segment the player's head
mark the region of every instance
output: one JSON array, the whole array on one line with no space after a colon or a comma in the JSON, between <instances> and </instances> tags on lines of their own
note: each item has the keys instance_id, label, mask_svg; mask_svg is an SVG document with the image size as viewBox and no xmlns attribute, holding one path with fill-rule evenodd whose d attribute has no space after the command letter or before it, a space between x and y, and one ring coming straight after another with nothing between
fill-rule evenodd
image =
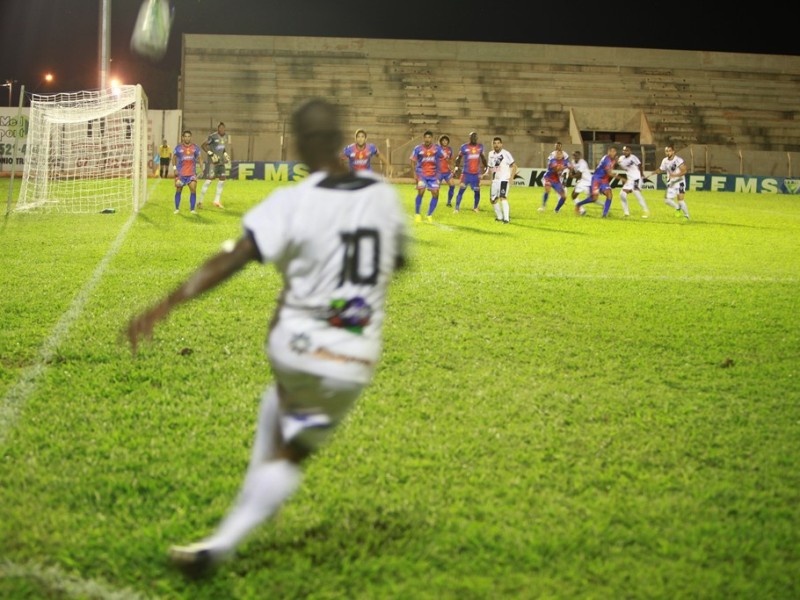
<instances>
[{"instance_id":1,"label":"player's head","mask_svg":"<svg viewBox=\"0 0 800 600\"><path fill-rule=\"evenodd\" d=\"M295 143L301 159L313 172L327 166L338 167L342 164L339 159L343 137L340 125L337 107L326 100L321 98L312 98L302 103L294 112L291 119L292 129L295 135Z\"/></svg>"},{"instance_id":2,"label":"player's head","mask_svg":"<svg viewBox=\"0 0 800 600\"><path fill-rule=\"evenodd\" d=\"M672 158L675 154L675 149L673 145L668 143L665 147L665 154L668 158Z\"/></svg>"},{"instance_id":3,"label":"player's head","mask_svg":"<svg viewBox=\"0 0 800 600\"><path fill-rule=\"evenodd\" d=\"M186 129L182 131L182 140L184 144L189 144L191 140L192 136L192 132L190 130Z\"/></svg>"},{"instance_id":4,"label":"player's head","mask_svg":"<svg viewBox=\"0 0 800 600\"><path fill-rule=\"evenodd\" d=\"M365 144L367 137L367 132L363 129L357 129L354 136L356 141L357 145L362 146Z\"/></svg>"},{"instance_id":5,"label":"player's head","mask_svg":"<svg viewBox=\"0 0 800 600\"><path fill-rule=\"evenodd\" d=\"M573 158L577 161L581 159L582 158L582 154L581 152L576 150L576 151L573 152Z\"/></svg>"},{"instance_id":6,"label":"player's head","mask_svg":"<svg viewBox=\"0 0 800 600\"><path fill-rule=\"evenodd\" d=\"M430 130L428 130L424 132L423 137L423 143L425 146L429 146L432 144L433 140L433 132Z\"/></svg>"},{"instance_id":7,"label":"player's head","mask_svg":"<svg viewBox=\"0 0 800 600\"><path fill-rule=\"evenodd\" d=\"M449 146L450 140L450 138L446 135L441 135L438 140L439 145L442 146Z\"/></svg>"},{"instance_id":8,"label":"player's head","mask_svg":"<svg viewBox=\"0 0 800 600\"><path fill-rule=\"evenodd\" d=\"M614 158L617 154L617 148L614 146L610 146L607 151L607 153L610 158Z\"/></svg>"},{"instance_id":9,"label":"player's head","mask_svg":"<svg viewBox=\"0 0 800 600\"><path fill-rule=\"evenodd\" d=\"M162 144L166 145L167 144L167 140L165 137L162 142Z\"/></svg>"},{"instance_id":10,"label":"player's head","mask_svg":"<svg viewBox=\"0 0 800 600\"><path fill-rule=\"evenodd\" d=\"M631 152L631 150L629 146L625 145L624 147L623 145L622 151L623 155L627 157L630 156Z\"/></svg>"},{"instance_id":11,"label":"player's head","mask_svg":"<svg viewBox=\"0 0 800 600\"><path fill-rule=\"evenodd\" d=\"M476 144L478 139L478 135L477 132L473 131L469 133L469 140L471 144Z\"/></svg>"},{"instance_id":12,"label":"player's head","mask_svg":"<svg viewBox=\"0 0 800 600\"><path fill-rule=\"evenodd\" d=\"M554 147L556 151L561 151L562 149L562 142L558 141L556 143L555 141Z\"/></svg>"},{"instance_id":13,"label":"player's head","mask_svg":"<svg viewBox=\"0 0 800 600\"><path fill-rule=\"evenodd\" d=\"M503 142L501 137L497 136L496 135L493 139L493 148L495 151L499 151L503 146Z\"/></svg>"},{"instance_id":14,"label":"player's head","mask_svg":"<svg viewBox=\"0 0 800 600\"><path fill-rule=\"evenodd\" d=\"M225 132L225 123L223 122L219 122L217 128L217 132L221 135L223 135Z\"/></svg>"}]
</instances>

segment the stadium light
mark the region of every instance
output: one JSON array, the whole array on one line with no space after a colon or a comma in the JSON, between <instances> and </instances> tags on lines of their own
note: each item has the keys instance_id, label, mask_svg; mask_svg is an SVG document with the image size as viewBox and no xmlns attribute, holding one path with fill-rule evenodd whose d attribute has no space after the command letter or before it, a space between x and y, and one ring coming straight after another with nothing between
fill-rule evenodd
<instances>
[{"instance_id":1,"label":"stadium light","mask_svg":"<svg viewBox=\"0 0 800 600\"><path fill-rule=\"evenodd\" d=\"M6 80L4 84L0 84L0 86L4 87L8 87L8 106L11 107L12 105L13 84L13 80Z\"/></svg>"}]
</instances>

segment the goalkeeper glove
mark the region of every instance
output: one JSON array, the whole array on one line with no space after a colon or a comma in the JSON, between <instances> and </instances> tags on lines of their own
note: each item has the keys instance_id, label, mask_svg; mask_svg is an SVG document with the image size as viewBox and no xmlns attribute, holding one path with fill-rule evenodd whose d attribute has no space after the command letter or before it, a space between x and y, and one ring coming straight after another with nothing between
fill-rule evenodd
<instances>
[{"instance_id":1,"label":"goalkeeper glove","mask_svg":"<svg viewBox=\"0 0 800 600\"><path fill-rule=\"evenodd\" d=\"M224 162L230 162L230 157L228 153L226 152L223 153Z\"/></svg>"},{"instance_id":2,"label":"goalkeeper glove","mask_svg":"<svg viewBox=\"0 0 800 600\"><path fill-rule=\"evenodd\" d=\"M207 153L213 163L215 164L219 162L219 159L214 152L209 150Z\"/></svg>"}]
</instances>

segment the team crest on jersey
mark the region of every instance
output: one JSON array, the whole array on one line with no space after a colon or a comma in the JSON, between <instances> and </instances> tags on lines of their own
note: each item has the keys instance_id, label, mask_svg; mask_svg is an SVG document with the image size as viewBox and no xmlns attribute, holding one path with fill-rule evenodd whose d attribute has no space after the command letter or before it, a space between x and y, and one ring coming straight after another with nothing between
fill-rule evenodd
<instances>
[{"instance_id":1,"label":"team crest on jersey","mask_svg":"<svg viewBox=\"0 0 800 600\"><path fill-rule=\"evenodd\" d=\"M309 335L303 333L293 335L289 345L290 345L291 350L298 354L303 354L307 353L310 349L311 345L311 341Z\"/></svg>"},{"instance_id":2,"label":"team crest on jersey","mask_svg":"<svg viewBox=\"0 0 800 600\"><path fill-rule=\"evenodd\" d=\"M327 318L329 324L335 327L344 328L359 334L369 322L373 311L364 298L360 297L355 297L348 300L342 299L337 299L332 301L328 311Z\"/></svg>"}]
</instances>

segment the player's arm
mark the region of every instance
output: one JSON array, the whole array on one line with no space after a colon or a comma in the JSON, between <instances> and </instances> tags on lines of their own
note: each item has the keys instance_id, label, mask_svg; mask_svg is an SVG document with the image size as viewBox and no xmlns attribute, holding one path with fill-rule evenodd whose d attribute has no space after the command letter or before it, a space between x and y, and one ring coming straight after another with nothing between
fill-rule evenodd
<instances>
[{"instance_id":1,"label":"player's arm","mask_svg":"<svg viewBox=\"0 0 800 600\"><path fill-rule=\"evenodd\" d=\"M240 270L251 261L259 260L260 256L257 246L251 236L243 235L231 251L222 251L209 259L172 292L149 309L133 317L128 323L125 334L131 345L132 351L135 355L141 339L151 339L155 325L159 321L164 319L179 305L190 300L215 287Z\"/></svg>"},{"instance_id":2,"label":"player's arm","mask_svg":"<svg viewBox=\"0 0 800 600\"><path fill-rule=\"evenodd\" d=\"M463 155L460 151L456 157L453 169L453 173L454 173L460 169L463 156Z\"/></svg>"},{"instance_id":3,"label":"player's arm","mask_svg":"<svg viewBox=\"0 0 800 600\"><path fill-rule=\"evenodd\" d=\"M511 164L511 172L510 179L509 181L513 184L514 181L516 177L518 170L518 168L515 162Z\"/></svg>"},{"instance_id":4,"label":"player's arm","mask_svg":"<svg viewBox=\"0 0 800 600\"><path fill-rule=\"evenodd\" d=\"M208 140L202 142L201 147L202 150L213 163L218 163L219 159L213 151L209 147Z\"/></svg>"}]
</instances>

